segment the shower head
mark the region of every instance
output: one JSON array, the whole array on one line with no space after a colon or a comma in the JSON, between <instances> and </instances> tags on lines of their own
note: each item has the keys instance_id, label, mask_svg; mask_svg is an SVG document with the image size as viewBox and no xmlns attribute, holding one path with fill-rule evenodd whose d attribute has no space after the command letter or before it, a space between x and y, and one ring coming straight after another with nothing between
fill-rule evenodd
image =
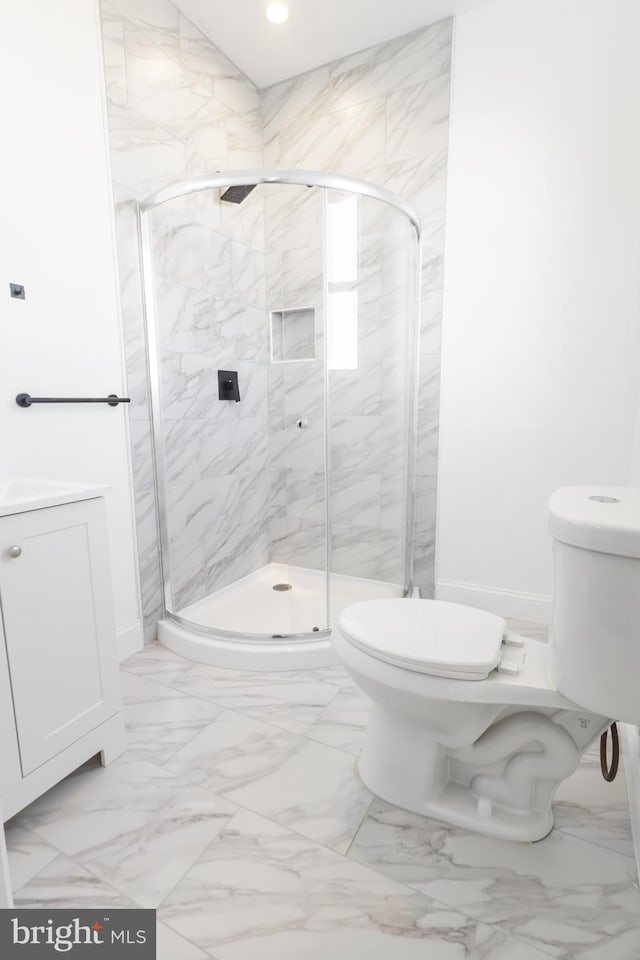
<instances>
[{"instance_id":1,"label":"shower head","mask_svg":"<svg viewBox=\"0 0 640 960\"><path fill-rule=\"evenodd\" d=\"M255 187L255 183L251 185L241 185L231 186L221 193L220 200L223 201L238 204L242 202Z\"/></svg>"}]
</instances>

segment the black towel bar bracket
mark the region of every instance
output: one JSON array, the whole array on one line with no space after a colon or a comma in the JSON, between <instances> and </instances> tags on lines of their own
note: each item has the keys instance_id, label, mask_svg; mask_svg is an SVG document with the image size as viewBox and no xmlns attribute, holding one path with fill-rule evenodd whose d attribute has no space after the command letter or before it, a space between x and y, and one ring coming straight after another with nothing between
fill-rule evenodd
<instances>
[{"instance_id":1,"label":"black towel bar bracket","mask_svg":"<svg viewBox=\"0 0 640 960\"><path fill-rule=\"evenodd\" d=\"M113 394L106 397L94 398L65 398L32 397L27 393L20 393L15 398L18 406L27 408L34 404L80 403L105 403L111 406L115 407L122 403L131 403L130 398L126 397L119 397Z\"/></svg>"}]
</instances>

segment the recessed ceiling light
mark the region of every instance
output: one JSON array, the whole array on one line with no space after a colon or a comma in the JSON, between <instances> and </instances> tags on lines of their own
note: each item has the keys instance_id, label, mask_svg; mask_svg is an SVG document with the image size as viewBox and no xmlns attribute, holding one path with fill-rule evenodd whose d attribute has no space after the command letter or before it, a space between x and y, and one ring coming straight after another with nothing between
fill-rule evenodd
<instances>
[{"instance_id":1,"label":"recessed ceiling light","mask_svg":"<svg viewBox=\"0 0 640 960\"><path fill-rule=\"evenodd\" d=\"M283 3L276 2L268 5L265 12L268 20L275 24L281 24L287 21L289 16L289 11L287 6Z\"/></svg>"}]
</instances>

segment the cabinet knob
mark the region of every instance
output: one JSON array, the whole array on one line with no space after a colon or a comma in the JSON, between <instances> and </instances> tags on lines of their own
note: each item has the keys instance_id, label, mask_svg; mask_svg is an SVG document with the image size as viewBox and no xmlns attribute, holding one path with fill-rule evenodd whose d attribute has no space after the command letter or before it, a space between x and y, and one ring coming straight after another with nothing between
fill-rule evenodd
<instances>
[{"instance_id":1,"label":"cabinet knob","mask_svg":"<svg viewBox=\"0 0 640 960\"><path fill-rule=\"evenodd\" d=\"M19 545L14 545L8 548L8 556L11 558L19 558L22 553L22 549Z\"/></svg>"}]
</instances>

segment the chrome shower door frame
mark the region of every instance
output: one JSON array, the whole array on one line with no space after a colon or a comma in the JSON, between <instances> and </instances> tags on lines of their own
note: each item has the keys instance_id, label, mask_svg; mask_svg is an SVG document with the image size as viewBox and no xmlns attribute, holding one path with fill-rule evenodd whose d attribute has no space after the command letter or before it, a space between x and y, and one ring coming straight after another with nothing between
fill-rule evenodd
<instances>
[{"instance_id":1,"label":"chrome shower door frame","mask_svg":"<svg viewBox=\"0 0 640 960\"><path fill-rule=\"evenodd\" d=\"M137 205L138 236L143 288L143 314L146 348L145 354L150 407L150 425L152 441L152 469L155 497L160 569L162 584L161 595L164 619L204 636L221 637L235 642L315 640L328 637L330 627L318 632L294 633L276 637L269 633L259 634L240 633L207 627L187 619L174 612L169 558L170 550L167 515L168 504L166 462L161 400L160 363L149 214L162 204L206 190L219 190L235 186L275 184L324 188L323 207L326 203L327 190L340 191L366 197L386 203L405 215L415 232L417 242L412 340L415 360L409 398L407 501L405 537L405 564L403 593L406 597L413 592L413 534L415 499L417 400L419 350L421 263L421 228L417 214L410 204L386 189L357 178L319 171L286 169L249 169L217 173L183 180L150 194ZM325 398L324 421L325 447L325 499L326 591L328 623L329 619L331 561L330 540L328 401L328 371L325 336ZM326 295L326 225L323 229L324 283Z\"/></svg>"}]
</instances>

